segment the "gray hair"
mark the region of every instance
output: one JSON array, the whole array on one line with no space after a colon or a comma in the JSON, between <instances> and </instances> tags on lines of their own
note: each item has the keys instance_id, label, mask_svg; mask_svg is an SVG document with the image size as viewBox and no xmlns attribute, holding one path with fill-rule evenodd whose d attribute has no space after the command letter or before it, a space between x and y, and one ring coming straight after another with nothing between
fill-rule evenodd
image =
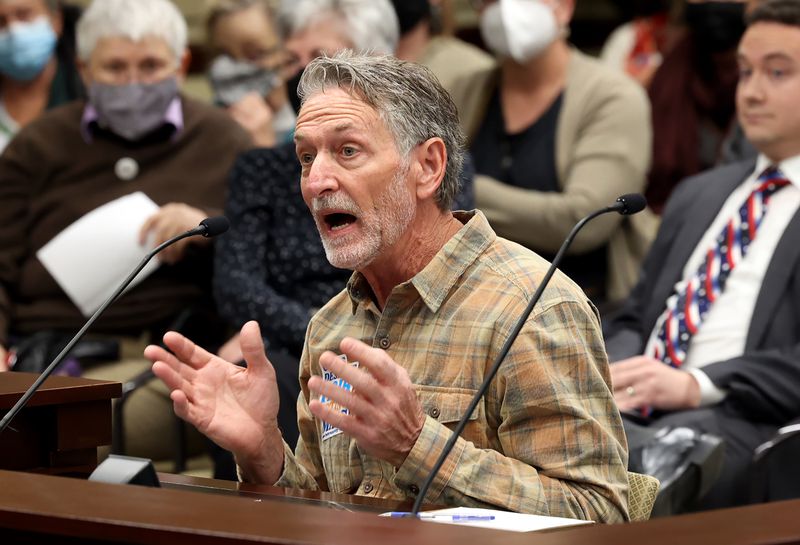
<instances>
[{"instance_id":1,"label":"gray hair","mask_svg":"<svg viewBox=\"0 0 800 545\"><path fill-rule=\"evenodd\" d=\"M163 39L174 53L177 63L182 58L187 45L187 25L185 19L175 5L168 0L93 0L79 20L76 32L77 54L82 61L87 62L100 39L110 37L123 37L138 42L148 35Z\"/></svg>"},{"instance_id":2,"label":"gray hair","mask_svg":"<svg viewBox=\"0 0 800 545\"><path fill-rule=\"evenodd\" d=\"M392 134L400 156L407 159L413 148L431 138L438 137L443 140L447 151L447 162L445 174L436 196L436 202L441 210L449 210L460 187L460 174L463 166L465 150L465 137L460 125L457 109L450 96L427 67L414 63L399 60L391 56L358 55L347 49L331 57L319 57L306 66L297 91L303 102L328 88L340 88L362 100L375 109Z\"/></svg>"},{"instance_id":3,"label":"gray hair","mask_svg":"<svg viewBox=\"0 0 800 545\"><path fill-rule=\"evenodd\" d=\"M276 18L272 6L265 0L213 0L210 6L206 18L206 31L209 38L217 23L224 18L256 6L262 9L268 20L272 29L277 31Z\"/></svg>"},{"instance_id":4,"label":"gray hair","mask_svg":"<svg viewBox=\"0 0 800 545\"><path fill-rule=\"evenodd\" d=\"M389 0L282 0L279 15L279 23L284 39L309 27L313 24L330 17L341 19L347 28L347 33L356 51L381 55L393 54L396 49L399 39L399 22L395 11Z\"/></svg>"}]
</instances>

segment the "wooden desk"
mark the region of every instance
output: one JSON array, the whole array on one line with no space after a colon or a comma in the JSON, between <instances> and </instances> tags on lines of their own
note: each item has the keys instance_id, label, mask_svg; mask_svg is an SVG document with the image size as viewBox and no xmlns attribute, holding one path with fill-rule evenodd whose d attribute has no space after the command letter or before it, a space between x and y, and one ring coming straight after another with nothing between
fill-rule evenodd
<instances>
[{"instance_id":1,"label":"wooden desk","mask_svg":"<svg viewBox=\"0 0 800 545\"><path fill-rule=\"evenodd\" d=\"M75 474L88 476L97 464L97 446L111 444L111 399L121 395L121 383L58 376L52 376L45 381L37 392L0 437L0 469L30 470L60 474ZM0 415L4 415L39 376L31 373L3 372L0 376Z\"/></svg>"},{"instance_id":2,"label":"wooden desk","mask_svg":"<svg viewBox=\"0 0 800 545\"><path fill-rule=\"evenodd\" d=\"M328 502L325 508L308 503L315 494L231 483L218 488L215 481L161 475L169 487L160 489L108 484L37 474L0 471L0 533L5 543L130 543L217 545L261 543L318 545L327 544L356 545L378 543L382 545L531 545L714 545L718 544L745 545L800 544L800 500L709 512L624 525L597 525L526 534L443 525L415 520L387 519L365 512L348 512L351 498L332 495L317 495ZM392 509L392 504L357 498L358 505ZM203 488L216 493L198 493Z\"/></svg>"}]
</instances>

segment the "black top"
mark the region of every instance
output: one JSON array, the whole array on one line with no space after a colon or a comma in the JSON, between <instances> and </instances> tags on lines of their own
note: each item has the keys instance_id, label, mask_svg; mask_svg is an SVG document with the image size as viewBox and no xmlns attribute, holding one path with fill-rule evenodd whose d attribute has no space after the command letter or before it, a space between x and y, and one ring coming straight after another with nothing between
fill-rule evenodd
<instances>
[{"instance_id":1,"label":"black top","mask_svg":"<svg viewBox=\"0 0 800 545\"><path fill-rule=\"evenodd\" d=\"M509 185L545 192L558 192L559 186L556 165L555 138L558 120L563 102L563 94L559 95L553 103L538 120L519 133L510 134L506 130L499 97L499 93L496 89L491 98L486 115L471 145L471 151L474 156L476 171L481 174L487 175Z\"/></svg>"},{"instance_id":2,"label":"black top","mask_svg":"<svg viewBox=\"0 0 800 545\"><path fill-rule=\"evenodd\" d=\"M499 89L492 94L485 117L471 145L477 173L489 176L505 184L541 192L560 192L556 161L556 137L559 118L563 104L563 93L559 95L545 112L532 124L520 132L511 134L507 132L500 102ZM598 303L604 299L607 271L607 250L605 246L584 254L567 256L559 268L585 290L588 296ZM536 248L530 248L551 262L555 255Z\"/></svg>"},{"instance_id":3,"label":"black top","mask_svg":"<svg viewBox=\"0 0 800 545\"><path fill-rule=\"evenodd\" d=\"M293 142L273 148L253 149L239 156L229 176L229 194L225 214L231 222L230 232L216 241L214 292L220 314L233 326L239 328L248 320L258 321L269 351L279 350L300 358L308 322L314 313L345 287L352 271L333 268L327 260L315 223L302 198L300 181L301 171ZM469 159L462 178L462 189L453 208L474 208L472 171Z\"/></svg>"}]
</instances>

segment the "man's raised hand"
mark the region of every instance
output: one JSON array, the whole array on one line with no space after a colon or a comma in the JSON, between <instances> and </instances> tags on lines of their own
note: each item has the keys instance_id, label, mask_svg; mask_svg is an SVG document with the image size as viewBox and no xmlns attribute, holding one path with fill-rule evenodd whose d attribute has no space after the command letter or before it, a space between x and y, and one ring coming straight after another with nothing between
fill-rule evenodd
<instances>
[{"instance_id":1,"label":"man's raised hand","mask_svg":"<svg viewBox=\"0 0 800 545\"><path fill-rule=\"evenodd\" d=\"M242 327L240 338L241 348L248 367L242 368L211 354L180 334L173 332L165 333L164 342L172 353L158 346L150 345L145 349L145 356L153 362L153 373L167 385L177 415L191 424L221 447L234 453L239 463L251 479L272 485L280 475L283 462L283 445L277 423L279 400L275 372L266 355L257 322L249 322Z\"/></svg>"},{"instance_id":2,"label":"man's raised hand","mask_svg":"<svg viewBox=\"0 0 800 545\"><path fill-rule=\"evenodd\" d=\"M344 414L319 401L318 396L309 402L309 409L315 417L330 424L356 440L360 449L364 452L400 467L416 442L425 422L424 412L417 398L415 389L405 369L395 362L385 351L371 347L355 339L345 337L340 344L340 350L352 361L359 361L360 368L356 368L345 362L332 352L324 352L320 358L321 366L354 386L351 392L317 376L311 377L307 385L316 396L323 395L340 405L349 409L349 414Z\"/></svg>"}]
</instances>

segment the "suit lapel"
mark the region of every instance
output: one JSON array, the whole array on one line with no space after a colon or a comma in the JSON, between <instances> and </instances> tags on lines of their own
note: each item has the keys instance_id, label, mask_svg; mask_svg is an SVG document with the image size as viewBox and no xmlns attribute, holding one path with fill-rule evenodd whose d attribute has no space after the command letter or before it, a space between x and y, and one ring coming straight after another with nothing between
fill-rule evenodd
<instances>
[{"instance_id":1,"label":"suit lapel","mask_svg":"<svg viewBox=\"0 0 800 545\"><path fill-rule=\"evenodd\" d=\"M798 211L792 218L777 245L764 277L753 313L746 343L746 349L755 348L765 334L781 298L786 295L786 285L791 277L795 272L795 267L800 255L800 211Z\"/></svg>"}]
</instances>

